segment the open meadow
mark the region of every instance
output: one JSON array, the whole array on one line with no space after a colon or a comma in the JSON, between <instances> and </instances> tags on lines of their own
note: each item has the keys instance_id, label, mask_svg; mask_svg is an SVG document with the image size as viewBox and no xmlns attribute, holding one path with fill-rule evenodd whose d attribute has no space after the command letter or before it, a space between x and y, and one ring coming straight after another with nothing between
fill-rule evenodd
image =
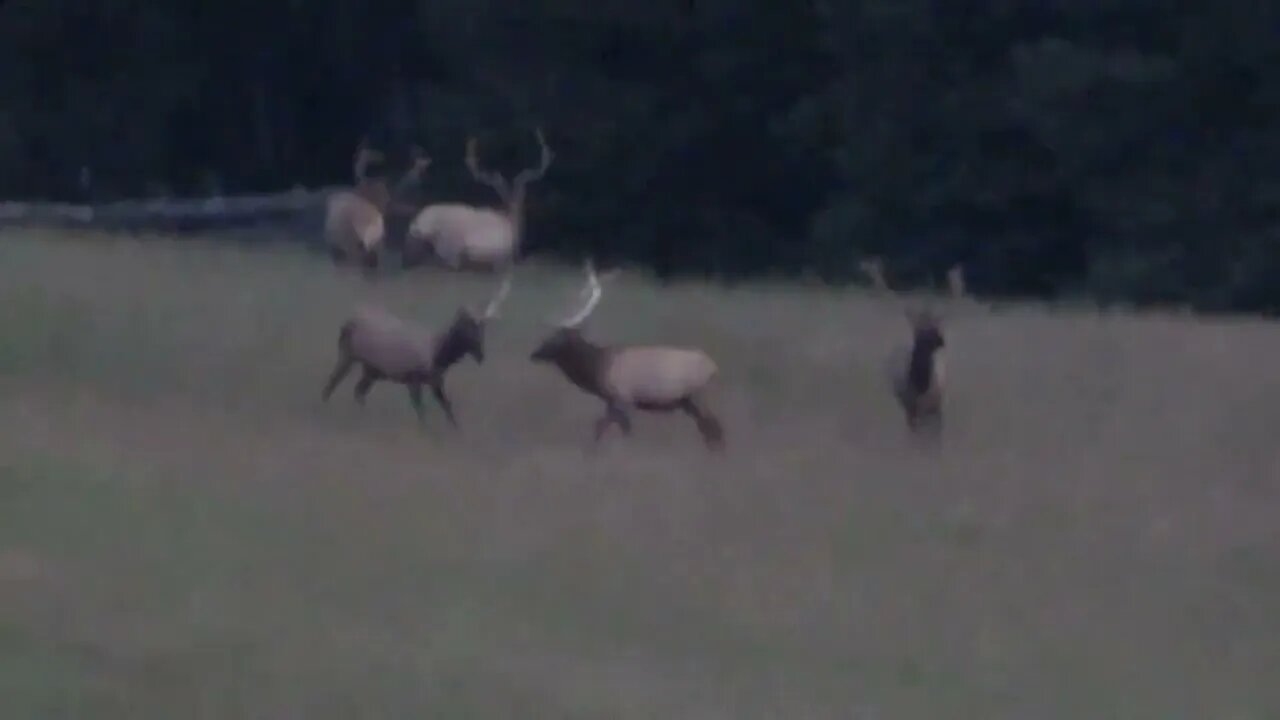
<instances>
[{"instance_id":1,"label":"open meadow","mask_svg":"<svg viewBox=\"0 0 1280 720\"><path fill-rule=\"evenodd\" d=\"M700 344L721 364L712 402L727 426L727 454L706 453L688 417L637 415L632 437L612 433L596 455L583 452L601 405L527 357L548 326L577 299L579 269L521 265L507 303L488 331L485 364L461 363L447 380L462 428L453 433L434 404L419 426L402 387L379 383L362 410L346 382L325 405L318 396L335 359L337 326L356 302L375 301L428 325L442 326L462 303L484 303L496 280L424 269L369 282L299 248L27 231L0 231L0 716L8 720L188 718L521 718L1265 720L1280 710L1280 324L1030 307L946 306L948 406L944 443L933 451L910 442L882 370L887 352L909 338L900 303L846 290L763 284L726 289L685 282L664 287L627 272L611 280L586 332L598 341Z\"/></svg>"}]
</instances>

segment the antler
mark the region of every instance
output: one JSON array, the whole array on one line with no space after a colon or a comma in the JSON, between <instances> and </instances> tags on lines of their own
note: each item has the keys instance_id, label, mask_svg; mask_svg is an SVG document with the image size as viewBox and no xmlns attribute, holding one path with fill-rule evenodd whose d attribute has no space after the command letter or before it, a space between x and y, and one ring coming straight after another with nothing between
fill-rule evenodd
<instances>
[{"instance_id":1,"label":"antler","mask_svg":"<svg viewBox=\"0 0 1280 720\"><path fill-rule=\"evenodd\" d=\"M561 327L572 328L581 325L593 311L602 297L602 289L595 271L593 260L587 259L584 265L587 276L587 282L581 294L589 296L582 308L568 318L560 322Z\"/></svg>"},{"instance_id":2,"label":"antler","mask_svg":"<svg viewBox=\"0 0 1280 720\"><path fill-rule=\"evenodd\" d=\"M512 271L508 269L499 288L491 300L483 313L482 317L486 320L497 317L497 311L503 301L509 292L512 279Z\"/></svg>"},{"instance_id":3,"label":"antler","mask_svg":"<svg viewBox=\"0 0 1280 720\"><path fill-rule=\"evenodd\" d=\"M382 152L372 148L368 135L362 137L357 147L353 162L353 172L357 182L361 182L367 179L367 169L370 164L383 161L385 157Z\"/></svg>"},{"instance_id":4,"label":"antler","mask_svg":"<svg viewBox=\"0 0 1280 720\"><path fill-rule=\"evenodd\" d=\"M956 264L949 269L947 275L949 289L952 296L957 297L962 297L966 295L964 272L962 264Z\"/></svg>"},{"instance_id":5,"label":"antler","mask_svg":"<svg viewBox=\"0 0 1280 720\"><path fill-rule=\"evenodd\" d=\"M423 176L433 160L421 146L414 144L410 149L410 166L396 183L396 193L401 193L421 183ZM410 208L407 212L412 212L417 208Z\"/></svg>"},{"instance_id":6,"label":"antler","mask_svg":"<svg viewBox=\"0 0 1280 720\"><path fill-rule=\"evenodd\" d=\"M510 195L510 190L505 179L499 173L483 170L479 162L477 150L477 139L473 135L467 139L465 162L471 174L476 181L491 186L504 200Z\"/></svg>"},{"instance_id":7,"label":"antler","mask_svg":"<svg viewBox=\"0 0 1280 720\"><path fill-rule=\"evenodd\" d=\"M409 172L416 178L420 177L423 172L431 165L432 159L421 146L416 144L411 147L410 152L411 166Z\"/></svg>"},{"instance_id":8,"label":"antler","mask_svg":"<svg viewBox=\"0 0 1280 720\"><path fill-rule=\"evenodd\" d=\"M541 157L539 166L521 171L514 179L513 185L518 188L523 186L530 182L540 180L546 173L554 157L554 155L546 141L541 127L535 129L535 134L541 150Z\"/></svg>"},{"instance_id":9,"label":"antler","mask_svg":"<svg viewBox=\"0 0 1280 720\"><path fill-rule=\"evenodd\" d=\"M889 291L890 289L884 275L882 259L875 257L862 260L858 266L862 271L870 280L874 289L878 291Z\"/></svg>"}]
</instances>

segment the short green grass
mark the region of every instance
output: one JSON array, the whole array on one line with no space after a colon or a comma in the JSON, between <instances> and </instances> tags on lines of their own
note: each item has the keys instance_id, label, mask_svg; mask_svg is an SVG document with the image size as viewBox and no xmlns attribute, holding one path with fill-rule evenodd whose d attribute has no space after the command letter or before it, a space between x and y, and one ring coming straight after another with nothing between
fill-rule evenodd
<instances>
[{"instance_id":1,"label":"short green grass","mask_svg":"<svg viewBox=\"0 0 1280 720\"><path fill-rule=\"evenodd\" d=\"M1271 378L1280 329L1257 321L1131 316L1021 307L948 306L949 423L943 446L930 452L908 442L881 368L887 352L907 335L900 305L849 291L770 285L725 290L689 283L662 287L629 273L612 280L588 331L602 340L702 344L723 368L713 399L730 433L726 457L705 454L687 417L638 416L633 438L612 437L597 455L583 452L599 405L527 358L549 318L573 303L582 278L572 270L525 265L488 340L488 362L458 366L448 380L464 429L451 433L436 408L419 427L401 388L379 385L361 410L345 385L326 406L318 398L343 314L358 302L376 302L430 325L445 323L461 302L483 303L494 279L424 270L367 282L295 247L10 231L0 236L0 718L922 718L1259 719L1280 717L1280 444L1280 389Z\"/></svg>"}]
</instances>

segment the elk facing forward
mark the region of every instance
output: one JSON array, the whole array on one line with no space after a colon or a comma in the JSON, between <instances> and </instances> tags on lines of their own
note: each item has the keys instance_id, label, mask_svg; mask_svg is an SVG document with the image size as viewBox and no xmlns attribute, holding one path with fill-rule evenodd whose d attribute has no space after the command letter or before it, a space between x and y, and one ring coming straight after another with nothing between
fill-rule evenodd
<instances>
[{"instance_id":1,"label":"elk facing forward","mask_svg":"<svg viewBox=\"0 0 1280 720\"><path fill-rule=\"evenodd\" d=\"M383 246L386 234L385 214L392 208L401 209L394 203L402 192L420 181L431 160L421 149L415 146L412 151L411 164L394 188L389 187L384 174L370 175L369 167L384 160L382 153L370 148L366 139L358 146L354 161L355 186L351 189L336 191L327 198L324 233L330 255L335 263L357 261L369 269L377 266L379 253Z\"/></svg>"},{"instance_id":2,"label":"elk facing forward","mask_svg":"<svg viewBox=\"0 0 1280 720\"><path fill-rule=\"evenodd\" d=\"M356 364L361 365L362 373L354 388L355 398L362 406L369 391L376 382L385 380L406 386L411 404L420 422L425 420L422 391L423 386L429 387L451 425L458 426L452 405L444 389L444 379L448 369L469 355L480 365L484 360L484 331L487 321L497 316L497 310L509 290L511 276L507 275L493 298L481 314L461 307L448 328L443 333L431 334L379 308L363 308L356 311L342 324L339 333L337 362L322 392L322 400L327 401L332 393Z\"/></svg>"},{"instance_id":3,"label":"elk facing forward","mask_svg":"<svg viewBox=\"0 0 1280 720\"><path fill-rule=\"evenodd\" d=\"M716 452L724 448L724 432L719 419L707 408L701 394L718 371L717 365L706 353L698 349L663 346L603 346L592 343L582 335L580 327L601 299L602 290L592 264L586 263L587 283L584 293L588 296L582 308L565 320L529 356L534 363L552 363L572 383L582 390L601 399L605 404L605 414L596 422L592 444L596 446L610 425L616 423L626 435L631 433L631 423L627 412L632 409L650 412L682 411L693 418L706 446Z\"/></svg>"},{"instance_id":4,"label":"elk facing forward","mask_svg":"<svg viewBox=\"0 0 1280 720\"><path fill-rule=\"evenodd\" d=\"M539 166L522 170L510 182L500 174L482 169L478 160L476 139L472 137L467 141L466 164L474 180L494 188L505 206L501 209L477 207L460 203L437 203L423 208L410 224L405 243L405 264L417 263L431 251L445 265L454 269L466 267L487 268L507 266L515 260L519 251L523 233L525 203L528 184L544 177L553 159L553 155L540 129L535 134L541 150L541 160Z\"/></svg>"},{"instance_id":5,"label":"elk facing forward","mask_svg":"<svg viewBox=\"0 0 1280 720\"><path fill-rule=\"evenodd\" d=\"M891 358L890 373L895 396L904 411L909 429L914 432L927 428L936 432L941 430L943 405L944 367L941 351L945 348L945 341L938 318L928 311L908 311L908 317L913 333L910 347L899 349Z\"/></svg>"}]
</instances>

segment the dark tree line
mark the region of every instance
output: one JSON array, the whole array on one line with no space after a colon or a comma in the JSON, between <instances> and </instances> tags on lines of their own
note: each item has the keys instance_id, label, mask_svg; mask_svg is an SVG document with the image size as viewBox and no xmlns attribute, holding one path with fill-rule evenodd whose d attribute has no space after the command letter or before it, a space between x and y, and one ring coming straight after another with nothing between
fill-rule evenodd
<instances>
[{"instance_id":1,"label":"dark tree line","mask_svg":"<svg viewBox=\"0 0 1280 720\"><path fill-rule=\"evenodd\" d=\"M557 154L552 172L530 195L529 248L643 262L663 274L714 273L729 277L810 272L833 279L850 277L866 254L883 255L892 276L907 285L937 278L954 262L965 262L970 288L984 294L1080 295L1138 301L1186 301L1208 309L1280 310L1280 75L1280 4L1241 0L1200 3L1056 0L542 0L262 0L258 2L6 0L0 11L0 197L58 199L257 192L349 181L352 148L366 134L392 156L419 142L435 159L423 191L427 197L492 200L467 177L461 159L466 135L477 133L493 164L511 168L531 162L531 128L542 125Z\"/></svg>"}]
</instances>

